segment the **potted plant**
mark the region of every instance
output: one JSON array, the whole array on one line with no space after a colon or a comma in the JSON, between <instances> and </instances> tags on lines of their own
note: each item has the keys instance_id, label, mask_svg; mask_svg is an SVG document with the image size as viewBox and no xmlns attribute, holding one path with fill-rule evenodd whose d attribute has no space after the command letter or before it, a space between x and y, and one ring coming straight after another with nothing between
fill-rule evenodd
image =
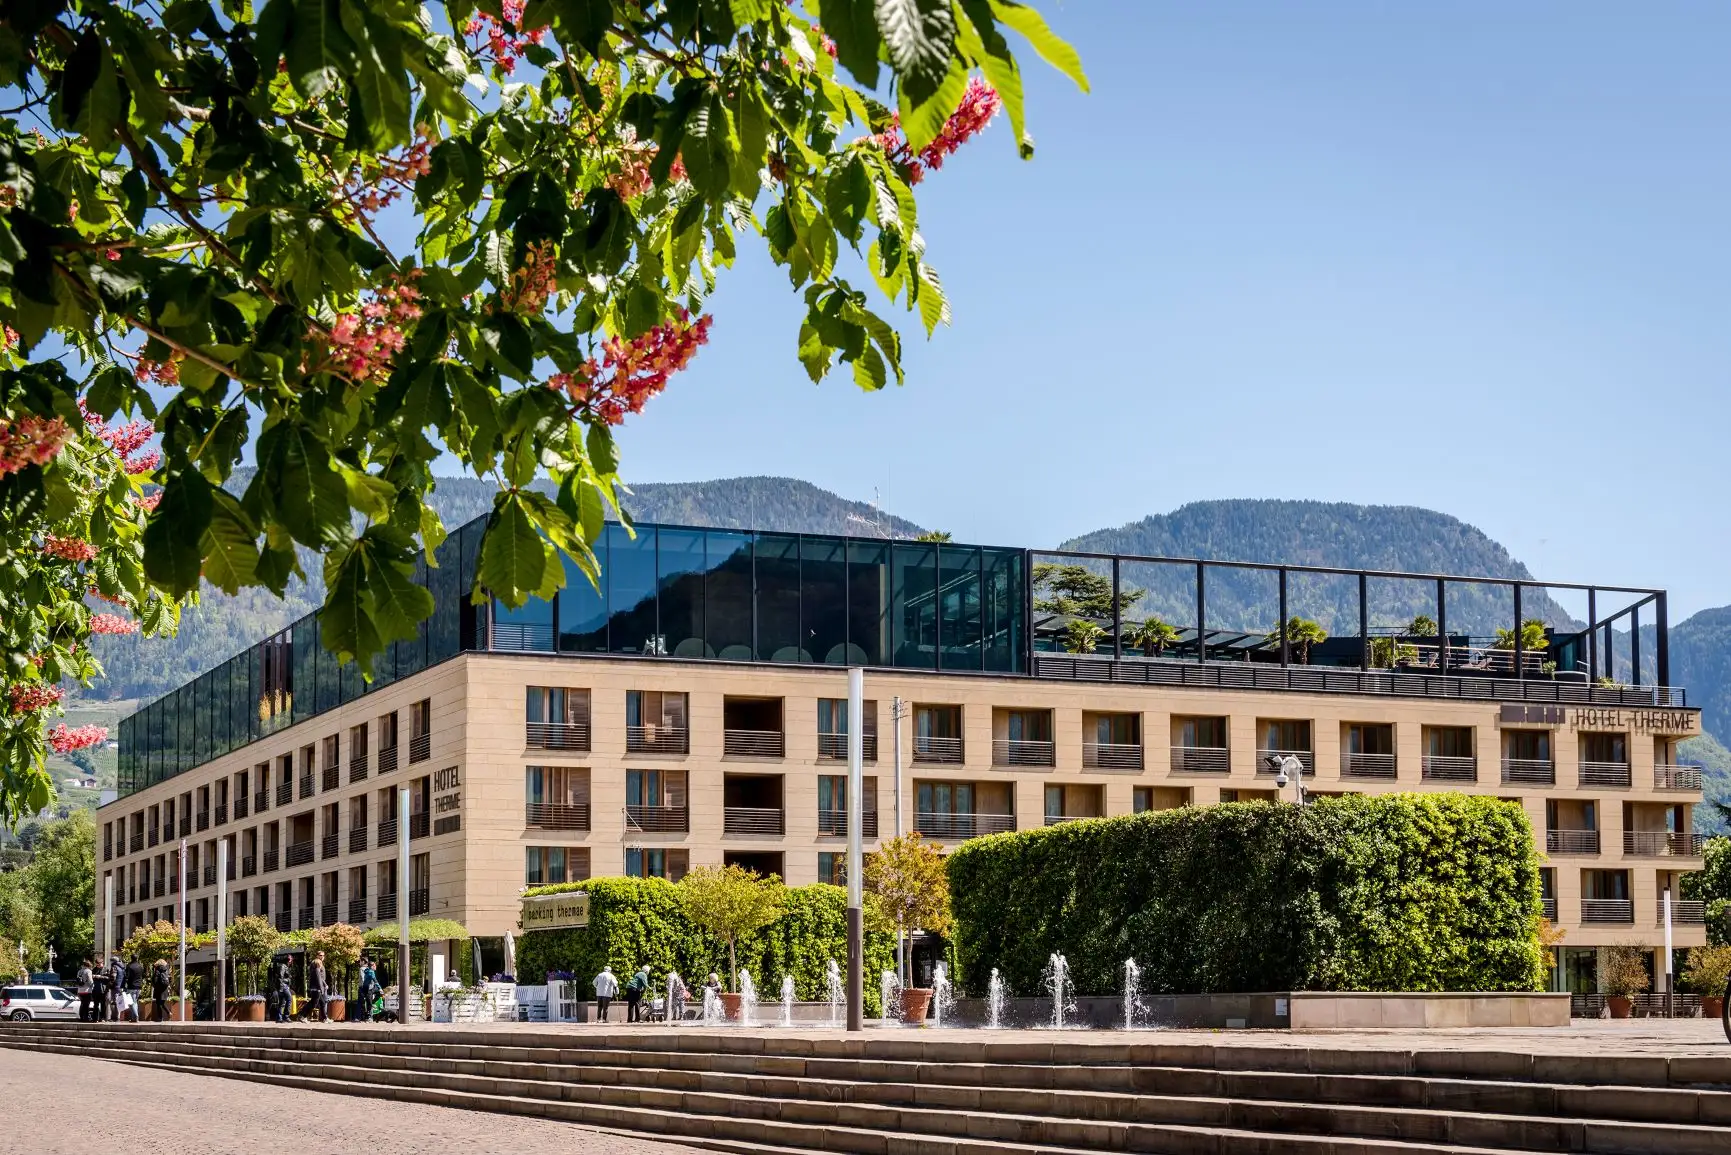
<instances>
[{"instance_id":1,"label":"potted plant","mask_svg":"<svg viewBox=\"0 0 1731 1155\"><path fill-rule=\"evenodd\" d=\"M309 932L307 948L309 957L321 952L325 955L327 983L332 991L346 991L346 977L359 960L365 948L365 940L361 931L351 925L339 922ZM327 1017L333 1021L344 1021L346 1014L346 995L339 993L330 995L327 1001ZM336 986L333 975L340 970L345 977L345 986Z\"/></svg>"},{"instance_id":2,"label":"potted plant","mask_svg":"<svg viewBox=\"0 0 1731 1155\"><path fill-rule=\"evenodd\" d=\"M1160 657L1167 646L1176 644L1180 639L1180 633L1177 628L1158 617L1153 616L1134 624L1125 637L1133 645L1140 646L1145 657Z\"/></svg>"},{"instance_id":3,"label":"potted plant","mask_svg":"<svg viewBox=\"0 0 1731 1155\"><path fill-rule=\"evenodd\" d=\"M738 994L737 943L777 921L785 911L785 888L778 876L765 877L737 865L727 865L720 867L700 867L687 873L677 886L683 908L690 922L726 943L731 990L720 994L728 1020L738 1020L743 1003L742 996Z\"/></svg>"},{"instance_id":4,"label":"potted plant","mask_svg":"<svg viewBox=\"0 0 1731 1155\"><path fill-rule=\"evenodd\" d=\"M1708 1018L1721 1018L1724 1012L1724 994L1731 979L1731 944L1691 948L1685 958L1684 983L1702 996L1702 1015Z\"/></svg>"},{"instance_id":5,"label":"potted plant","mask_svg":"<svg viewBox=\"0 0 1731 1155\"><path fill-rule=\"evenodd\" d=\"M1600 985L1607 998L1607 1006L1613 1019L1625 1019L1631 1017L1634 995L1649 991L1651 981L1647 970L1645 953L1634 946L1618 946L1607 949L1604 954L1603 971L1600 977Z\"/></svg>"},{"instance_id":6,"label":"potted plant","mask_svg":"<svg viewBox=\"0 0 1731 1155\"><path fill-rule=\"evenodd\" d=\"M259 991L259 971L272 957L282 937L267 916L251 915L235 919L227 929L226 937L228 952L236 967L236 978L243 982L247 993L234 1000L227 1017L238 1021L261 1022L265 1019L266 999Z\"/></svg>"},{"instance_id":7,"label":"potted plant","mask_svg":"<svg viewBox=\"0 0 1731 1155\"><path fill-rule=\"evenodd\" d=\"M180 924L160 919L155 923L141 926L119 946L121 956L129 962L136 960L145 968L147 990L150 976L157 961L167 961L172 966L179 956ZM166 1018L179 1019L179 998L171 997L166 1002L164 1013ZM141 998L138 1011L140 1021L149 1018L154 1010L154 1000ZM197 941L195 936L188 935L189 947Z\"/></svg>"},{"instance_id":8,"label":"potted plant","mask_svg":"<svg viewBox=\"0 0 1731 1155\"><path fill-rule=\"evenodd\" d=\"M941 936L950 933L952 919L949 888L943 858L935 846L922 840L918 832L884 842L879 851L866 859L863 888L867 896L867 921L876 929L895 932L899 946L907 929L918 928ZM931 988L902 987L902 1022L923 1023L933 995Z\"/></svg>"}]
</instances>

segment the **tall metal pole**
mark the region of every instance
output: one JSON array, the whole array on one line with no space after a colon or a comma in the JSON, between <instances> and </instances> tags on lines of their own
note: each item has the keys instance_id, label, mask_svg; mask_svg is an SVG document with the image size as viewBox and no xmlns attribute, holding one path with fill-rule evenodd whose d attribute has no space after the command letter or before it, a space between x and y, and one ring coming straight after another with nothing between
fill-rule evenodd
<instances>
[{"instance_id":1,"label":"tall metal pole","mask_svg":"<svg viewBox=\"0 0 1731 1155\"><path fill-rule=\"evenodd\" d=\"M398 980L398 1023L405 1025L410 1021L410 956L409 925L410 801L409 792L406 786L400 786L397 793L398 807L398 876L397 883L399 939L397 948Z\"/></svg>"},{"instance_id":2,"label":"tall metal pole","mask_svg":"<svg viewBox=\"0 0 1731 1155\"><path fill-rule=\"evenodd\" d=\"M849 696L847 826L848 833L847 884L847 1031L856 1032L863 1029L863 723L863 669L856 667L848 671Z\"/></svg>"},{"instance_id":3,"label":"tall metal pole","mask_svg":"<svg viewBox=\"0 0 1731 1155\"><path fill-rule=\"evenodd\" d=\"M902 764L901 725L907 708L900 696L892 698L892 710L894 765L894 837L898 840L903 837ZM897 974L904 987L908 984L908 977L902 929L898 924L895 947L895 966Z\"/></svg>"},{"instance_id":4,"label":"tall metal pole","mask_svg":"<svg viewBox=\"0 0 1731 1155\"><path fill-rule=\"evenodd\" d=\"M183 837L180 841L180 883L177 898L179 937L178 961L179 967L178 987L180 994L178 1009L180 1022L186 1021L186 984L185 977L186 955L186 921L188 884L187 873L187 842Z\"/></svg>"},{"instance_id":5,"label":"tall metal pole","mask_svg":"<svg viewBox=\"0 0 1731 1155\"><path fill-rule=\"evenodd\" d=\"M116 945L112 940L112 934L115 882L113 873L109 871L104 878L103 919L97 940L103 947L95 961L100 965L105 964L108 957L112 957Z\"/></svg>"},{"instance_id":6,"label":"tall metal pole","mask_svg":"<svg viewBox=\"0 0 1731 1155\"><path fill-rule=\"evenodd\" d=\"M216 905L216 1004L218 1022L225 1018L227 992L226 925L228 866L229 861L228 840L224 838L218 841L218 859Z\"/></svg>"},{"instance_id":7,"label":"tall metal pole","mask_svg":"<svg viewBox=\"0 0 1731 1155\"><path fill-rule=\"evenodd\" d=\"M1671 891L1668 885L1663 893L1664 946L1663 969L1664 989L1667 1019L1673 1015L1673 935Z\"/></svg>"}]
</instances>

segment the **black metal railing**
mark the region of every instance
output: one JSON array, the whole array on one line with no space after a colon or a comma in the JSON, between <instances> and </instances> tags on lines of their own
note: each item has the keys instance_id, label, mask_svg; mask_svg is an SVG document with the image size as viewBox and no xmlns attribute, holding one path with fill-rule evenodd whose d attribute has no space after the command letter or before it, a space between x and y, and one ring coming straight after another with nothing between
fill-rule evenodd
<instances>
[{"instance_id":1,"label":"black metal railing","mask_svg":"<svg viewBox=\"0 0 1731 1155\"><path fill-rule=\"evenodd\" d=\"M1425 755L1422 764L1422 775L1425 780L1475 782L1477 778L1476 756Z\"/></svg>"},{"instance_id":2,"label":"black metal railing","mask_svg":"<svg viewBox=\"0 0 1731 1155\"><path fill-rule=\"evenodd\" d=\"M321 926L329 926L335 924L338 920L339 904L333 901L321 904L319 911L319 922Z\"/></svg>"},{"instance_id":3,"label":"black metal railing","mask_svg":"<svg viewBox=\"0 0 1731 1155\"><path fill-rule=\"evenodd\" d=\"M138 852L144 850L144 834L142 830L138 830L130 835L129 845L131 852Z\"/></svg>"},{"instance_id":4,"label":"black metal railing","mask_svg":"<svg viewBox=\"0 0 1731 1155\"><path fill-rule=\"evenodd\" d=\"M425 812L410 814L409 835L411 840L427 837L429 829L429 815Z\"/></svg>"},{"instance_id":5,"label":"black metal railing","mask_svg":"<svg viewBox=\"0 0 1731 1155\"><path fill-rule=\"evenodd\" d=\"M1546 845L1547 853L1556 854L1575 854L1598 855L1601 850L1601 831L1586 829L1548 829L1546 833Z\"/></svg>"},{"instance_id":6,"label":"black metal railing","mask_svg":"<svg viewBox=\"0 0 1731 1155\"><path fill-rule=\"evenodd\" d=\"M627 753L659 755L685 755L688 751L688 730L684 727L627 725Z\"/></svg>"},{"instance_id":7,"label":"black metal railing","mask_svg":"<svg viewBox=\"0 0 1731 1155\"><path fill-rule=\"evenodd\" d=\"M1138 743L1118 743L1083 742L1083 768L1118 770L1141 770L1145 767L1143 747Z\"/></svg>"},{"instance_id":8,"label":"black metal railing","mask_svg":"<svg viewBox=\"0 0 1731 1155\"><path fill-rule=\"evenodd\" d=\"M923 812L916 814L915 828L922 836L943 839L962 839L1015 830L1015 816L1007 814Z\"/></svg>"},{"instance_id":9,"label":"black metal railing","mask_svg":"<svg viewBox=\"0 0 1731 1155\"><path fill-rule=\"evenodd\" d=\"M233 818L238 821L247 817L249 813L249 799L244 795L237 796L233 804Z\"/></svg>"},{"instance_id":10,"label":"black metal railing","mask_svg":"<svg viewBox=\"0 0 1731 1155\"><path fill-rule=\"evenodd\" d=\"M1504 757L1502 761L1502 781L1506 784L1516 784L1555 785L1555 762L1549 759L1528 759Z\"/></svg>"},{"instance_id":11,"label":"black metal railing","mask_svg":"<svg viewBox=\"0 0 1731 1155\"><path fill-rule=\"evenodd\" d=\"M211 826L211 813L206 809L205 811L199 811L196 816L196 829L200 832L206 831Z\"/></svg>"},{"instance_id":12,"label":"black metal railing","mask_svg":"<svg viewBox=\"0 0 1731 1155\"><path fill-rule=\"evenodd\" d=\"M1626 762L1581 761L1578 767L1578 784L1582 786L1591 786L1627 788L1632 784L1631 765Z\"/></svg>"},{"instance_id":13,"label":"black metal railing","mask_svg":"<svg viewBox=\"0 0 1731 1155\"><path fill-rule=\"evenodd\" d=\"M1624 835L1624 854L1629 856L1648 857L1695 857L1703 854L1704 836L1700 834L1663 831L1647 831L1625 830Z\"/></svg>"},{"instance_id":14,"label":"black metal railing","mask_svg":"<svg viewBox=\"0 0 1731 1155\"><path fill-rule=\"evenodd\" d=\"M285 781L278 784L276 791L276 805L280 807L291 803L294 799L292 782Z\"/></svg>"},{"instance_id":15,"label":"black metal railing","mask_svg":"<svg viewBox=\"0 0 1731 1155\"><path fill-rule=\"evenodd\" d=\"M297 910L296 923L297 929L305 930L312 929L315 924L315 910L310 907L304 907Z\"/></svg>"},{"instance_id":16,"label":"black metal railing","mask_svg":"<svg viewBox=\"0 0 1731 1155\"><path fill-rule=\"evenodd\" d=\"M1706 902L1702 900L1681 900L1673 899L1671 903L1671 919L1674 924L1693 925L1703 925L1706 920ZM1664 922L1664 908L1661 902L1655 916L1655 926L1662 926Z\"/></svg>"},{"instance_id":17,"label":"black metal railing","mask_svg":"<svg viewBox=\"0 0 1731 1155\"><path fill-rule=\"evenodd\" d=\"M214 824L219 826L227 823L229 815L229 808L227 803L219 803L214 808Z\"/></svg>"},{"instance_id":18,"label":"black metal railing","mask_svg":"<svg viewBox=\"0 0 1731 1155\"><path fill-rule=\"evenodd\" d=\"M913 762L918 763L945 764L962 764L965 760L965 750L964 739L959 737L924 736L915 735L913 741Z\"/></svg>"},{"instance_id":19,"label":"black metal railing","mask_svg":"<svg viewBox=\"0 0 1731 1155\"><path fill-rule=\"evenodd\" d=\"M411 916L427 914L430 908L430 891L426 888L409 890L409 907Z\"/></svg>"},{"instance_id":20,"label":"black metal railing","mask_svg":"<svg viewBox=\"0 0 1731 1155\"><path fill-rule=\"evenodd\" d=\"M723 835L757 837L778 837L784 834L785 812L780 808L767 808L726 806L724 810Z\"/></svg>"},{"instance_id":21,"label":"black metal railing","mask_svg":"<svg viewBox=\"0 0 1731 1155\"><path fill-rule=\"evenodd\" d=\"M377 824L375 845L379 847L383 847L396 844L397 838L397 822L395 818L382 820Z\"/></svg>"},{"instance_id":22,"label":"black metal railing","mask_svg":"<svg viewBox=\"0 0 1731 1155\"><path fill-rule=\"evenodd\" d=\"M217 875L216 867L214 863L204 865L202 873L203 877L203 885L208 886L216 885Z\"/></svg>"},{"instance_id":23,"label":"black metal railing","mask_svg":"<svg viewBox=\"0 0 1731 1155\"><path fill-rule=\"evenodd\" d=\"M162 832L162 841L169 844L175 840L175 822L171 819L163 825Z\"/></svg>"},{"instance_id":24,"label":"black metal railing","mask_svg":"<svg viewBox=\"0 0 1731 1155\"><path fill-rule=\"evenodd\" d=\"M410 744L409 760L411 764L430 759L430 734L419 734L411 737Z\"/></svg>"},{"instance_id":25,"label":"black metal railing","mask_svg":"<svg viewBox=\"0 0 1731 1155\"><path fill-rule=\"evenodd\" d=\"M376 918L382 921L397 918L397 896L394 892L379 895L376 901Z\"/></svg>"},{"instance_id":26,"label":"black metal railing","mask_svg":"<svg viewBox=\"0 0 1731 1155\"><path fill-rule=\"evenodd\" d=\"M779 731L725 729L723 734L724 740L724 756L778 758L785 756L785 736Z\"/></svg>"},{"instance_id":27,"label":"black metal railing","mask_svg":"<svg viewBox=\"0 0 1731 1155\"><path fill-rule=\"evenodd\" d=\"M998 766L1055 766L1055 744L1048 740L1006 739L993 740L993 765Z\"/></svg>"},{"instance_id":28,"label":"black metal railing","mask_svg":"<svg viewBox=\"0 0 1731 1155\"><path fill-rule=\"evenodd\" d=\"M328 791L338 789L341 784L340 768L336 765L326 765L321 772L321 790Z\"/></svg>"},{"instance_id":29,"label":"black metal railing","mask_svg":"<svg viewBox=\"0 0 1731 1155\"><path fill-rule=\"evenodd\" d=\"M279 850L275 849L267 849L263 854L263 871L267 873L277 871L279 864Z\"/></svg>"},{"instance_id":30,"label":"black metal railing","mask_svg":"<svg viewBox=\"0 0 1731 1155\"><path fill-rule=\"evenodd\" d=\"M1597 899L1583 898L1581 901L1582 923L1632 923L1634 919L1633 901L1629 899Z\"/></svg>"},{"instance_id":31,"label":"black metal railing","mask_svg":"<svg viewBox=\"0 0 1731 1155\"><path fill-rule=\"evenodd\" d=\"M253 798L253 810L255 814L263 814L269 807L270 796L268 788L255 791Z\"/></svg>"},{"instance_id":32,"label":"black metal railing","mask_svg":"<svg viewBox=\"0 0 1731 1155\"><path fill-rule=\"evenodd\" d=\"M243 877L251 877L257 874L258 860L256 855L246 855L241 858L241 873Z\"/></svg>"},{"instance_id":33,"label":"black metal railing","mask_svg":"<svg viewBox=\"0 0 1731 1155\"><path fill-rule=\"evenodd\" d=\"M1231 769L1229 748L1223 747L1211 747L1176 745L1171 748L1171 770L1175 773L1194 773L1229 774Z\"/></svg>"},{"instance_id":34,"label":"black metal railing","mask_svg":"<svg viewBox=\"0 0 1731 1155\"><path fill-rule=\"evenodd\" d=\"M848 832L847 825L847 810L819 809L818 814L819 833L823 835L846 836ZM867 839L878 838L878 812L873 809L865 809L862 814L862 837Z\"/></svg>"},{"instance_id":35,"label":"black metal railing","mask_svg":"<svg viewBox=\"0 0 1731 1155\"><path fill-rule=\"evenodd\" d=\"M158 827L152 824L147 831L147 845L154 848L159 842Z\"/></svg>"},{"instance_id":36,"label":"black metal railing","mask_svg":"<svg viewBox=\"0 0 1731 1155\"><path fill-rule=\"evenodd\" d=\"M543 829L588 831L591 827L590 805L586 803L571 804L527 803L525 807L525 826Z\"/></svg>"},{"instance_id":37,"label":"black metal railing","mask_svg":"<svg viewBox=\"0 0 1731 1155\"><path fill-rule=\"evenodd\" d=\"M276 929L280 932L287 933L292 929L292 921L289 912L285 911L278 911L274 917L274 924Z\"/></svg>"},{"instance_id":38,"label":"black metal railing","mask_svg":"<svg viewBox=\"0 0 1731 1155\"><path fill-rule=\"evenodd\" d=\"M351 757L349 764L349 783L355 783L365 780L368 776L368 758L365 754Z\"/></svg>"},{"instance_id":39,"label":"black metal railing","mask_svg":"<svg viewBox=\"0 0 1731 1155\"><path fill-rule=\"evenodd\" d=\"M817 735L818 743L818 754L821 759L844 761L848 758L848 735L844 733L821 732ZM876 761L878 754L878 735L873 732L867 732L862 737L862 757L864 761Z\"/></svg>"},{"instance_id":40,"label":"black metal railing","mask_svg":"<svg viewBox=\"0 0 1731 1155\"><path fill-rule=\"evenodd\" d=\"M378 754L378 774L382 775L396 771L398 763L398 748L395 744L379 748Z\"/></svg>"},{"instance_id":41,"label":"black metal railing","mask_svg":"<svg viewBox=\"0 0 1731 1155\"><path fill-rule=\"evenodd\" d=\"M323 836L321 843L321 859L328 859L337 857L340 851L340 836L334 832Z\"/></svg>"},{"instance_id":42,"label":"black metal railing","mask_svg":"<svg viewBox=\"0 0 1731 1155\"><path fill-rule=\"evenodd\" d=\"M1398 777L1397 758L1395 754L1351 752L1342 752L1341 761L1341 774L1346 777L1382 779L1394 779Z\"/></svg>"},{"instance_id":43,"label":"black metal railing","mask_svg":"<svg viewBox=\"0 0 1731 1155\"><path fill-rule=\"evenodd\" d=\"M348 914L347 921L352 925L364 924L367 920L366 899L362 898L351 898L348 903Z\"/></svg>"},{"instance_id":44,"label":"black metal railing","mask_svg":"<svg viewBox=\"0 0 1731 1155\"><path fill-rule=\"evenodd\" d=\"M361 822L350 829L348 850L352 853L363 852L367 850L367 826Z\"/></svg>"},{"instance_id":45,"label":"black metal railing","mask_svg":"<svg viewBox=\"0 0 1731 1155\"><path fill-rule=\"evenodd\" d=\"M525 725L525 746L531 748L589 751L591 742L590 727L587 722L530 722Z\"/></svg>"},{"instance_id":46,"label":"black metal railing","mask_svg":"<svg viewBox=\"0 0 1731 1155\"><path fill-rule=\"evenodd\" d=\"M627 805L628 827L647 832L687 832L689 828L689 809L683 806L649 805Z\"/></svg>"},{"instance_id":47,"label":"black metal railing","mask_svg":"<svg viewBox=\"0 0 1731 1155\"><path fill-rule=\"evenodd\" d=\"M312 797L314 793L315 780L311 774L305 774L299 780L299 798L304 799Z\"/></svg>"},{"instance_id":48,"label":"black metal railing","mask_svg":"<svg viewBox=\"0 0 1731 1155\"><path fill-rule=\"evenodd\" d=\"M1701 791L1703 784L1701 767L1664 764L1654 766L1654 788L1660 790Z\"/></svg>"},{"instance_id":49,"label":"black metal railing","mask_svg":"<svg viewBox=\"0 0 1731 1155\"><path fill-rule=\"evenodd\" d=\"M303 865L313 861L315 845L311 840L288 844L286 858L286 865L291 868L299 865Z\"/></svg>"}]
</instances>

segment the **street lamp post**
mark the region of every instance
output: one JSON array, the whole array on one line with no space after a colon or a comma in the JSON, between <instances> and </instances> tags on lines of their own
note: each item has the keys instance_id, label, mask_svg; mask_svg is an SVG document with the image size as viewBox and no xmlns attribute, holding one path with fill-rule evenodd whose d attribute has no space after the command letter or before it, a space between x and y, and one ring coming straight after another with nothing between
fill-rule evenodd
<instances>
[{"instance_id":1,"label":"street lamp post","mask_svg":"<svg viewBox=\"0 0 1731 1155\"><path fill-rule=\"evenodd\" d=\"M863 670L856 667L848 671L849 696L847 817L848 849L846 880L847 886L847 1031L856 1032L863 1028L863 801Z\"/></svg>"}]
</instances>

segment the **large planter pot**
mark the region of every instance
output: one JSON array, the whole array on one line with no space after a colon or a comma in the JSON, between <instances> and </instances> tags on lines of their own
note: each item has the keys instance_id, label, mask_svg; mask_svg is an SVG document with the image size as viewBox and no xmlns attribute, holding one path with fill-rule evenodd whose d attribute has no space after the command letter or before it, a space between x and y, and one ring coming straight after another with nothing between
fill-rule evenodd
<instances>
[{"instance_id":1,"label":"large planter pot","mask_svg":"<svg viewBox=\"0 0 1731 1155\"><path fill-rule=\"evenodd\" d=\"M724 1017L729 1021L740 1021L742 1013L744 999L742 994L736 993L722 992L719 996L723 1005Z\"/></svg>"},{"instance_id":2,"label":"large planter pot","mask_svg":"<svg viewBox=\"0 0 1731 1155\"><path fill-rule=\"evenodd\" d=\"M900 993L902 1022L910 1024L923 1024L926 1020L934 991L928 988L905 988Z\"/></svg>"},{"instance_id":3,"label":"large planter pot","mask_svg":"<svg viewBox=\"0 0 1731 1155\"><path fill-rule=\"evenodd\" d=\"M1709 1019L1718 1019L1723 1017L1724 1011L1724 996L1703 996L1701 1003L1703 1017Z\"/></svg>"},{"instance_id":4,"label":"large planter pot","mask_svg":"<svg viewBox=\"0 0 1731 1155\"><path fill-rule=\"evenodd\" d=\"M226 1018L230 1021L251 1022L263 1022L266 1016L266 1001L261 998L243 998L234 1000L228 1005Z\"/></svg>"},{"instance_id":5,"label":"large planter pot","mask_svg":"<svg viewBox=\"0 0 1731 1155\"><path fill-rule=\"evenodd\" d=\"M1632 1014L1633 1002L1631 998L1619 996L1610 996L1605 1000L1612 1019L1629 1019Z\"/></svg>"},{"instance_id":6,"label":"large planter pot","mask_svg":"<svg viewBox=\"0 0 1731 1155\"><path fill-rule=\"evenodd\" d=\"M340 997L332 997L327 1000L326 1007L326 1016L329 1021L344 1021L346 1017L346 998Z\"/></svg>"}]
</instances>

